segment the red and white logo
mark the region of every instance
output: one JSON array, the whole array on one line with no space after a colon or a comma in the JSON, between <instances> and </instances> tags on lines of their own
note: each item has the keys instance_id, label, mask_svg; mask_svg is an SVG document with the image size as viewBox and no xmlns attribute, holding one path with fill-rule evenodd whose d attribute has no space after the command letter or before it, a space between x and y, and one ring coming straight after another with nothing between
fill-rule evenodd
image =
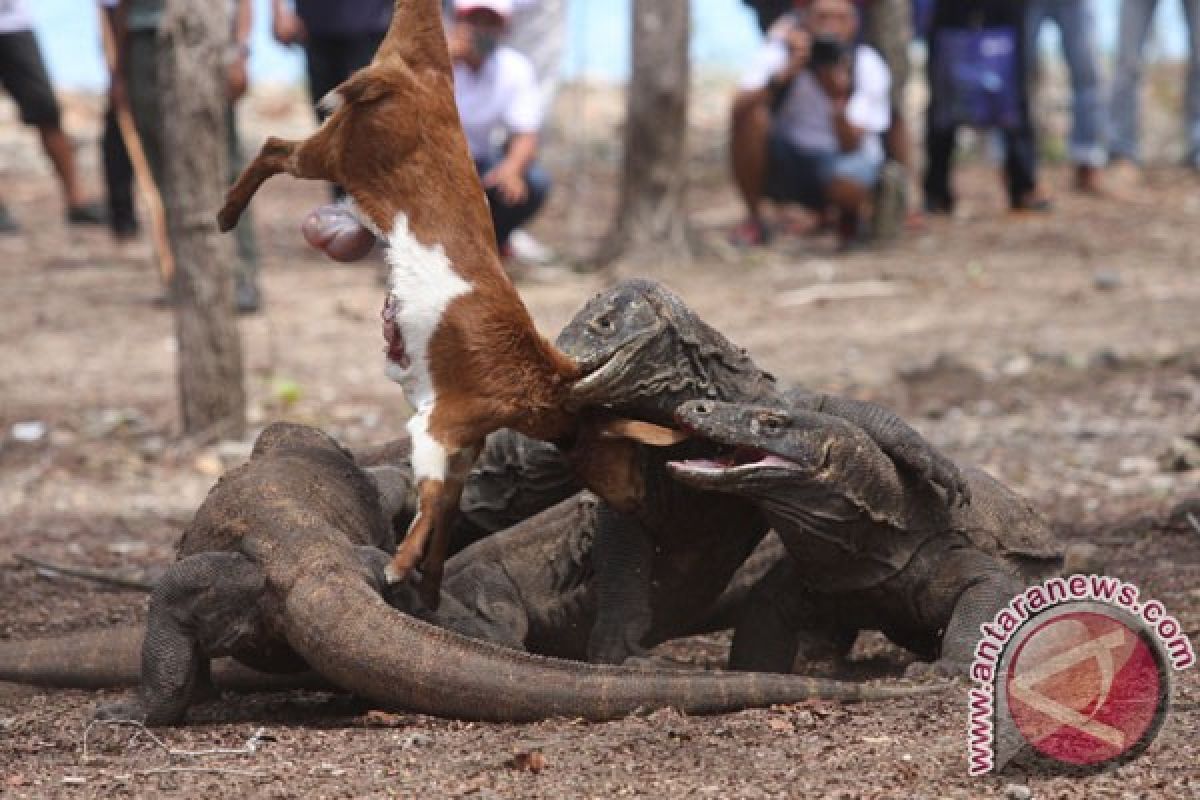
<instances>
[{"instance_id":1,"label":"red and white logo","mask_svg":"<svg viewBox=\"0 0 1200 800\"><path fill-rule=\"evenodd\" d=\"M1154 641L1109 608L1087 610L1066 608L1044 620L1033 620L1029 632L1015 641L1010 662L999 678L1005 682L1009 719L1024 740L1043 756L1072 766L1091 767L1111 762L1130 752L1156 731L1155 722L1165 710L1167 675Z\"/></svg>"}]
</instances>

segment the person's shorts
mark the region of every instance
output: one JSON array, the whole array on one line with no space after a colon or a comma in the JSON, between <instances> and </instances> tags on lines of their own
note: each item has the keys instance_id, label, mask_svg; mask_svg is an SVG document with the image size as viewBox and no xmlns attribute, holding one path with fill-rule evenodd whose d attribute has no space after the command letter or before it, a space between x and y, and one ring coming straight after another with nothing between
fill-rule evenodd
<instances>
[{"instance_id":1,"label":"person's shorts","mask_svg":"<svg viewBox=\"0 0 1200 800\"><path fill-rule=\"evenodd\" d=\"M11 96L18 107L21 120L28 125L42 127L59 125L61 114L37 41L31 30L0 34L0 82Z\"/></svg>"},{"instance_id":2,"label":"person's shorts","mask_svg":"<svg viewBox=\"0 0 1200 800\"><path fill-rule=\"evenodd\" d=\"M829 184L836 177L871 188L878 182L883 159L860 150L850 153L832 153L806 150L795 145L777 132L772 132L768 144L768 173L765 193L768 198L780 202L796 203L810 209L821 210L827 203L826 191Z\"/></svg>"}]
</instances>

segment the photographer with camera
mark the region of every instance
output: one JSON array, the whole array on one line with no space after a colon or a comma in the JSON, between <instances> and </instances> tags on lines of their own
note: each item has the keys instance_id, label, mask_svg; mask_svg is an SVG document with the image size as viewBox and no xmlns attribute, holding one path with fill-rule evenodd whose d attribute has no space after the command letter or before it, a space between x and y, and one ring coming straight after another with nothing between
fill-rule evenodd
<instances>
[{"instance_id":1,"label":"photographer with camera","mask_svg":"<svg viewBox=\"0 0 1200 800\"><path fill-rule=\"evenodd\" d=\"M765 243L770 233L760 211L764 197L780 203L797 203L818 213L835 212L840 245L845 246L852 242L885 158L880 136L889 128L891 78L886 65L877 52L865 45L855 45L859 22L856 6L849 0L812 0L775 25L743 78L733 107L732 154L734 177L747 209L747 217L732 234L735 245L754 246Z\"/></svg>"}]
</instances>

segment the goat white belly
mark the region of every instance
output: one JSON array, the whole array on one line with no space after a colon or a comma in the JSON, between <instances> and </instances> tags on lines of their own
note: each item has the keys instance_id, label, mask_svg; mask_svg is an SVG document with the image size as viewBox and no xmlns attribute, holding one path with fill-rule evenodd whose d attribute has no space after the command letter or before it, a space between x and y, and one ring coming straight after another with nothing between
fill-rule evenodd
<instances>
[{"instance_id":1,"label":"goat white belly","mask_svg":"<svg viewBox=\"0 0 1200 800\"><path fill-rule=\"evenodd\" d=\"M387 244L386 257L391 268L390 288L396 307L394 324L402 337L408 361L407 367L388 359L385 375L401 385L409 401L419 414L428 410L436 400L428 359L429 342L451 301L470 291L472 287L455 272L442 246L438 244L427 246L418 241L410 230L406 214L397 214L392 230L386 237Z\"/></svg>"}]
</instances>

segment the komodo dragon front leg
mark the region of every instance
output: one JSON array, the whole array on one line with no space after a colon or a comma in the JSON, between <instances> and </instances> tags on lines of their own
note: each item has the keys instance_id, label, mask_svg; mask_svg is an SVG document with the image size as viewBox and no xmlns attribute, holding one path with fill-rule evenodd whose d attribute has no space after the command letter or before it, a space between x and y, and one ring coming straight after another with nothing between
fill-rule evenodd
<instances>
[{"instance_id":1,"label":"komodo dragon front leg","mask_svg":"<svg viewBox=\"0 0 1200 800\"><path fill-rule=\"evenodd\" d=\"M164 573L151 594L145 639L142 652L141 683L135 697L96 710L99 719L131 719L151 725L168 725L181 720L199 690L206 686L210 658L234 654L246 640L261 638L260 604L265 583L262 571L242 554L227 552L197 554L175 563Z\"/></svg>"}]
</instances>

